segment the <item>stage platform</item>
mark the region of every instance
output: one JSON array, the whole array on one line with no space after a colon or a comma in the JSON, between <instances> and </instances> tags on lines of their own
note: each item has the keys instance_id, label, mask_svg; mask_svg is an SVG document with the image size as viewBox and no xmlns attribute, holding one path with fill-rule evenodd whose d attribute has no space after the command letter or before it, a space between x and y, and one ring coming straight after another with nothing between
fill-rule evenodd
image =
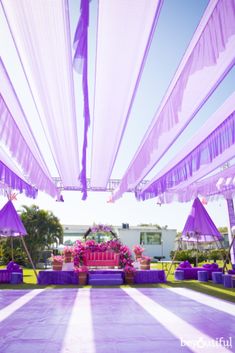
<instances>
[{"instance_id":1,"label":"stage platform","mask_svg":"<svg viewBox=\"0 0 235 353\"><path fill-rule=\"evenodd\" d=\"M78 285L78 274L72 271L60 271L46 270L44 271L39 271L38 280L38 284L43 285L65 285L69 284ZM137 270L135 274L135 284L154 283L162 283L166 282L165 271L161 270ZM124 271L119 269L113 269L93 270L95 269L88 271L88 284L89 282L89 276L94 274L101 275L105 275L109 276L113 274L120 274L124 283Z\"/></svg>"}]
</instances>

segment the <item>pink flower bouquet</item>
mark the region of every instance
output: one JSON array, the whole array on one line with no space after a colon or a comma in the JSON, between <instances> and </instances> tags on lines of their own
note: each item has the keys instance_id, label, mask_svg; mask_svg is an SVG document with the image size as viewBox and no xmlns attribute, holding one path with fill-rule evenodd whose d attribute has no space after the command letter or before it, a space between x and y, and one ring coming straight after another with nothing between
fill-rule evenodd
<instances>
[{"instance_id":1,"label":"pink flower bouquet","mask_svg":"<svg viewBox=\"0 0 235 353\"><path fill-rule=\"evenodd\" d=\"M129 265L126 265L124 268L125 275L126 274L133 274L137 271L136 270L133 266Z\"/></svg>"},{"instance_id":2,"label":"pink flower bouquet","mask_svg":"<svg viewBox=\"0 0 235 353\"><path fill-rule=\"evenodd\" d=\"M79 272L88 273L88 267L86 266L83 266L79 267L75 267L74 270L76 273L81 273Z\"/></svg>"},{"instance_id":3,"label":"pink flower bouquet","mask_svg":"<svg viewBox=\"0 0 235 353\"><path fill-rule=\"evenodd\" d=\"M133 248L134 253L137 255L142 255L142 253L143 253L145 249L139 245L134 245Z\"/></svg>"}]
</instances>

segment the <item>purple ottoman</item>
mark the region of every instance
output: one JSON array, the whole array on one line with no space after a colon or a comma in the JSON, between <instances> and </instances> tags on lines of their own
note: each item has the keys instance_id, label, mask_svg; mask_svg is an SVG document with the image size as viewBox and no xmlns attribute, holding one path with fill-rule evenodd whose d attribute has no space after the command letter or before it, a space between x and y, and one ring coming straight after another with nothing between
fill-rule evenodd
<instances>
[{"instance_id":1,"label":"purple ottoman","mask_svg":"<svg viewBox=\"0 0 235 353\"><path fill-rule=\"evenodd\" d=\"M212 272L212 279L213 283L218 284L222 284L223 282L223 273L221 272Z\"/></svg>"},{"instance_id":2,"label":"purple ottoman","mask_svg":"<svg viewBox=\"0 0 235 353\"><path fill-rule=\"evenodd\" d=\"M175 280L184 280L184 271L180 270L175 270L174 276Z\"/></svg>"},{"instance_id":3,"label":"purple ottoman","mask_svg":"<svg viewBox=\"0 0 235 353\"><path fill-rule=\"evenodd\" d=\"M203 282L208 282L208 272L206 271L198 271L197 275L198 277L198 281Z\"/></svg>"},{"instance_id":4,"label":"purple ottoman","mask_svg":"<svg viewBox=\"0 0 235 353\"><path fill-rule=\"evenodd\" d=\"M13 284L21 284L23 282L23 278L22 273L18 272L12 272L11 275L11 279L10 283Z\"/></svg>"},{"instance_id":5,"label":"purple ottoman","mask_svg":"<svg viewBox=\"0 0 235 353\"><path fill-rule=\"evenodd\" d=\"M224 287L228 288L232 288L232 275L228 274L224 274L223 277L223 281Z\"/></svg>"}]
</instances>

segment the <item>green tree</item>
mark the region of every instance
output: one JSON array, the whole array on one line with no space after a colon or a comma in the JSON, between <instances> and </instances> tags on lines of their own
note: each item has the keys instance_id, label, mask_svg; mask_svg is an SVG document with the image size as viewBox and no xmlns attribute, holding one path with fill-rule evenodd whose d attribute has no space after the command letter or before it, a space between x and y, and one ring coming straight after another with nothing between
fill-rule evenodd
<instances>
[{"instance_id":1,"label":"green tree","mask_svg":"<svg viewBox=\"0 0 235 353\"><path fill-rule=\"evenodd\" d=\"M44 250L49 248L53 243L59 244L63 242L63 228L58 219L52 212L40 209L35 204L29 207L24 205L23 210L21 214L21 218L27 231L27 236L24 238L28 249L31 256L34 264L38 262L40 257L40 253Z\"/></svg>"},{"instance_id":2,"label":"green tree","mask_svg":"<svg viewBox=\"0 0 235 353\"><path fill-rule=\"evenodd\" d=\"M218 227L218 231L222 234L228 234L228 228L225 226L221 227Z\"/></svg>"}]
</instances>

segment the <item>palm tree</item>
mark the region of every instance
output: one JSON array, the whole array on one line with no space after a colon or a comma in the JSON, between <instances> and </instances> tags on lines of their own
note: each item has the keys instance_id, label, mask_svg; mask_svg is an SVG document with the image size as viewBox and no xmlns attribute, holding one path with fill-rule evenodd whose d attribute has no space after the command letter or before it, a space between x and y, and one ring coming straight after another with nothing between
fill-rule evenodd
<instances>
[{"instance_id":1,"label":"palm tree","mask_svg":"<svg viewBox=\"0 0 235 353\"><path fill-rule=\"evenodd\" d=\"M24 205L21 214L21 218L27 231L27 236L25 236L25 241L34 263L35 265L39 260L40 254L44 249L49 249L51 245L55 243L59 244L63 242L63 228L58 218L50 211L39 209L39 207L35 205L29 207Z\"/></svg>"}]
</instances>

